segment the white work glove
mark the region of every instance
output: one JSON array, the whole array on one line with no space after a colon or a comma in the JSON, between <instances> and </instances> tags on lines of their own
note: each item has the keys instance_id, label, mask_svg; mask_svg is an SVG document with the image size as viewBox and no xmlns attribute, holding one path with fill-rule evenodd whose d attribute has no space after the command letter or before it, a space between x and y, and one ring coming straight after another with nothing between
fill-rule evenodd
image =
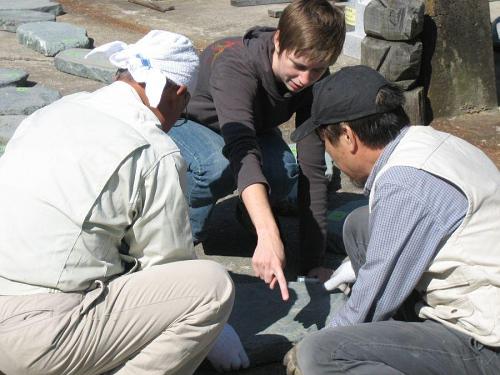
<instances>
[{"instance_id":1,"label":"white work glove","mask_svg":"<svg viewBox=\"0 0 500 375\"><path fill-rule=\"evenodd\" d=\"M354 271L350 260L341 264L335 271L332 275L330 279L324 283L325 290L331 291L337 288L346 294L349 294L350 289L348 284L353 283L356 279Z\"/></svg>"},{"instance_id":2,"label":"white work glove","mask_svg":"<svg viewBox=\"0 0 500 375\"><path fill-rule=\"evenodd\" d=\"M210 352L208 353L207 358L218 372L230 371L249 367L249 359L243 347L239 337L231 325L225 324L223 329L216 341Z\"/></svg>"}]
</instances>

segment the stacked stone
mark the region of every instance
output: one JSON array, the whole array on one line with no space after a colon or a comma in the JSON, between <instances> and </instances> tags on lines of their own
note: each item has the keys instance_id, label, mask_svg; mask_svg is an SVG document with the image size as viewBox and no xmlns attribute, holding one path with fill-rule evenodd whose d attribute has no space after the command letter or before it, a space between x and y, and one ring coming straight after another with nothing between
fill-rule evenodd
<instances>
[{"instance_id":1,"label":"stacked stone","mask_svg":"<svg viewBox=\"0 0 500 375\"><path fill-rule=\"evenodd\" d=\"M5 147L19 125L28 115L62 97L58 91L39 85L26 88L28 73L20 69L0 68L0 156L2 155Z\"/></svg>"},{"instance_id":2,"label":"stacked stone","mask_svg":"<svg viewBox=\"0 0 500 375\"><path fill-rule=\"evenodd\" d=\"M0 31L16 33L19 43L49 57L54 57L53 61L57 69L63 72L108 83L112 82L116 69L104 57L96 55L88 59L83 59L92 46L92 41L88 38L86 30L71 24L56 21L56 16L64 13L61 5L56 2L45 0L0 0ZM62 97L58 91L39 85L33 86L27 82L28 73L18 69L10 69L0 68L0 155L3 154L5 146L19 125L28 115Z\"/></svg>"},{"instance_id":3,"label":"stacked stone","mask_svg":"<svg viewBox=\"0 0 500 375\"><path fill-rule=\"evenodd\" d=\"M21 69L11 68L0 68L0 155L2 155L5 147L19 125L28 115L62 97L58 91L39 85L33 86L28 83L27 79L29 74ZM48 0L0 0L0 31L9 32L15 32L24 25L34 23L40 23L55 24L55 17L63 13L62 5Z\"/></svg>"},{"instance_id":4,"label":"stacked stone","mask_svg":"<svg viewBox=\"0 0 500 375\"><path fill-rule=\"evenodd\" d=\"M366 36L361 43L361 63L379 71L384 77L405 91L406 103L405 109L410 118L411 124L425 124L425 100L423 87L416 87L419 79L422 57L423 47L419 37L423 30L425 5L424 0L373 0L365 7L364 20L364 25Z\"/></svg>"},{"instance_id":5,"label":"stacked stone","mask_svg":"<svg viewBox=\"0 0 500 375\"><path fill-rule=\"evenodd\" d=\"M0 0L0 30L16 33L19 43L49 57L54 57L55 68L63 72L107 83L113 82L116 68L101 56L93 56L88 59L84 58L92 46L92 40L88 38L86 29L67 23L56 22L56 16L64 13L62 6L56 2L45 0Z\"/></svg>"},{"instance_id":6,"label":"stacked stone","mask_svg":"<svg viewBox=\"0 0 500 375\"><path fill-rule=\"evenodd\" d=\"M26 23L19 26L16 31L18 42L46 56L52 57L60 52L70 48L86 48L90 46L91 42L87 35L86 29L67 23L59 22L41 21L43 22L36 22Z\"/></svg>"}]
</instances>

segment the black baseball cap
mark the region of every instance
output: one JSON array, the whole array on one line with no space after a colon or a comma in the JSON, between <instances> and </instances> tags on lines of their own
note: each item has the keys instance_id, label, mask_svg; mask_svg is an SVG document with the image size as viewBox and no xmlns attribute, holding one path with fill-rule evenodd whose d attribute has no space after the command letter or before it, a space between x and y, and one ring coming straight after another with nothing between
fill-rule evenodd
<instances>
[{"instance_id":1,"label":"black baseball cap","mask_svg":"<svg viewBox=\"0 0 500 375\"><path fill-rule=\"evenodd\" d=\"M359 119L373 114L389 112L394 109L386 106L380 106L376 104L376 98L380 88L390 83L379 73L373 69L359 64L358 66L346 67L316 83L313 88L313 101L310 118L300 125L297 128L291 135L291 140L295 142L300 140L311 133L320 126Z\"/></svg>"}]
</instances>

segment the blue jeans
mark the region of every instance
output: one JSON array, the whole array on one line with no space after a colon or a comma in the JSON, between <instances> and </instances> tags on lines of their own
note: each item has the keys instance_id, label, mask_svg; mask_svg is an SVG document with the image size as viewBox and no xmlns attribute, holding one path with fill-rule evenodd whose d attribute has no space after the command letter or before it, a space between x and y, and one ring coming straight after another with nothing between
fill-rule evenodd
<instances>
[{"instance_id":1,"label":"blue jeans","mask_svg":"<svg viewBox=\"0 0 500 375\"><path fill-rule=\"evenodd\" d=\"M222 154L224 143L223 137L214 131L193 121L188 121L181 126L173 127L168 133L180 149L181 153L187 164L187 179L188 187L187 198L189 206L189 213L194 242L204 241L206 237L206 226L216 201L234 192L236 188L236 183L228 161ZM263 157L263 173L271 188L271 204L288 198L290 193L297 191L298 167L296 159L288 146L283 139L278 129L274 129L258 136L257 140Z\"/></svg>"}]
</instances>

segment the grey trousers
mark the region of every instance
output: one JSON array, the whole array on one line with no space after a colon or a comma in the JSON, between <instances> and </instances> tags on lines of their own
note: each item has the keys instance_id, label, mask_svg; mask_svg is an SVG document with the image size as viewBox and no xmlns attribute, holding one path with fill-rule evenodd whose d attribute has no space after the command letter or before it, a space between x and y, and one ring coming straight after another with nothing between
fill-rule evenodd
<instances>
[{"instance_id":1,"label":"grey trousers","mask_svg":"<svg viewBox=\"0 0 500 375\"><path fill-rule=\"evenodd\" d=\"M500 348L488 348L466 335L433 321L392 321L365 323L352 326L324 329L305 337L297 346L297 358L299 367L304 375L350 374L355 375L424 375L428 374L453 375L500 375ZM344 225L344 243L356 274L364 263L369 236L368 231L368 208L364 206L355 210L348 216Z\"/></svg>"},{"instance_id":2,"label":"grey trousers","mask_svg":"<svg viewBox=\"0 0 500 375\"><path fill-rule=\"evenodd\" d=\"M213 262L204 260L193 260L176 262L151 268L118 278L88 293L73 293L43 294L24 296L0 296L0 371L7 375L32 374L84 374L88 375L99 374L112 370L117 374L192 374L205 357L229 316L234 298L233 284L223 267Z\"/></svg>"}]
</instances>

